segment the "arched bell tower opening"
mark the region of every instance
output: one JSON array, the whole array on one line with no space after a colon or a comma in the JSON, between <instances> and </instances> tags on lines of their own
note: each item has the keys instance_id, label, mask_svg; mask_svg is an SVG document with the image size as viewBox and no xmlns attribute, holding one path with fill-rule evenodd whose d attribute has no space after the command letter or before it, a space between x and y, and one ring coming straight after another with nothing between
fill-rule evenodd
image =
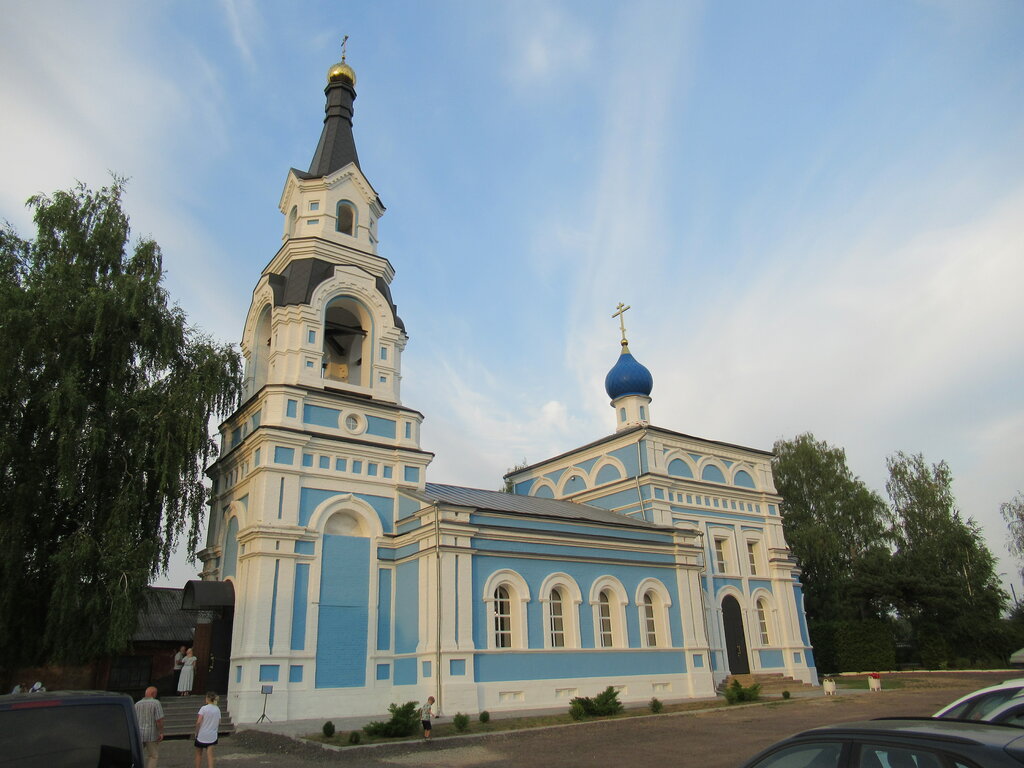
<instances>
[{"instance_id":1,"label":"arched bell tower opening","mask_svg":"<svg viewBox=\"0 0 1024 768\"><path fill-rule=\"evenodd\" d=\"M323 375L325 379L365 387L370 386L370 373L372 354L372 321L365 307L355 299L343 296L333 299L327 306L324 317L323 348Z\"/></svg>"},{"instance_id":2,"label":"arched bell tower opening","mask_svg":"<svg viewBox=\"0 0 1024 768\"><path fill-rule=\"evenodd\" d=\"M271 307L268 303L262 310L256 323L254 336L251 345L251 352L248 364L249 372L246 383L249 387L247 394L250 395L256 392L267 383L268 378L272 345L271 316Z\"/></svg>"}]
</instances>

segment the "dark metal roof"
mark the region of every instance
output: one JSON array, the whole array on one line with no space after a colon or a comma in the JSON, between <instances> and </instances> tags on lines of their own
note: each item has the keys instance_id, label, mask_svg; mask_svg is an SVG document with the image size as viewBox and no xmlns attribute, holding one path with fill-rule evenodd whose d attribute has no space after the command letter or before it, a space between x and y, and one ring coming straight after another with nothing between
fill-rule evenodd
<instances>
[{"instance_id":1,"label":"dark metal roof","mask_svg":"<svg viewBox=\"0 0 1024 768\"><path fill-rule=\"evenodd\" d=\"M136 629L131 640L137 642L171 641L185 643L191 642L197 617L194 613L182 610L182 589L152 587L147 590L145 604L139 612Z\"/></svg>"},{"instance_id":2,"label":"dark metal roof","mask_svg":"<svg viewBox=\"0 0 1024 768\"><path fill-rule=\"evenodd\" d=\"M318 286L333 276L335 264L316 258L304 258L290 261L280 274L272 273L268 274L268 280L273 292L275 306L303 305L310 303L313 293ZM395 325L405 333L405 325L397 313L397 308L393 301L389 286L381 276L375 276L375 288L387 301L392 313Z\"/></svg>"},{"instance_id":3,"label":"dark metal roof","mask_svg":"<svg viewBox=\"0 0 1024 768\"><path fill-rule=\"evenodd\" d=\"M359 163L352 131L353 103L356 97L355 91L352 85L343 81L336 81L328 84L325 90L326 99L324 124L321 136L307 175L303 178L314 178L326 176L353 162L358 168Z\"/></svg>"},{"instance_id":4,"label":"dark metal roof","mask_svg":"<svg viewBox=\"0 0 1024 768\"><path fill-rule=\"evenodd\" d=\"M673 530L655 524L584 504L501 492L447 485L426 483L424 497L429 502L476 508L482 510L573 520L612 525L660 530Z\"/></svg>"},{"instance_id":5,"label":"dark metal roof","mask_svg":"<svg viewBox=\"0 0 1024 768\"><path fill-rule=\"evenodd\" d=\"M181 609L186 610L206 609L234 606L235 601L234 588L232 583L228 581L217 581L191 580L186 583L181 599Z\"/></svg>"}]
</instances>

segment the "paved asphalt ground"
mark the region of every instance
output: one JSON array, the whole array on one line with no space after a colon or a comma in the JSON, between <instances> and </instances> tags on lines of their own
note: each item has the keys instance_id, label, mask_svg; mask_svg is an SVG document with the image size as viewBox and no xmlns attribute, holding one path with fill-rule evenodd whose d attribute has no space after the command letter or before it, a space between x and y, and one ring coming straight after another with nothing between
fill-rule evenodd
<instances>
[{"instance_id":1,"label":"paved asphalt ground","mask_svg":"<svg viewBox=\"0 0 1024 768\"><path fill-rule=\"evenodd\" d=\"M717 709L698 713L683 713L591 722L515 732L402 743L332 750L277 734L241 729L239 734L223 739L216 752L216 762L223 768L262 766L301 768L326 763L349 767L405 768L539 768L548 766L590 768L596 765L675 766L702 768L735 768L759 750L795 732L825 724L895 715L926 716L967 692L1016 676L1013 672L992 673L939 673L906 679L906 687L874 693L840 691L837 697L814 695L804 698ZM161 744L159 768L187 768L193 764L194 749L189 741L173 740Z\"/></svg>"}]
</instances>

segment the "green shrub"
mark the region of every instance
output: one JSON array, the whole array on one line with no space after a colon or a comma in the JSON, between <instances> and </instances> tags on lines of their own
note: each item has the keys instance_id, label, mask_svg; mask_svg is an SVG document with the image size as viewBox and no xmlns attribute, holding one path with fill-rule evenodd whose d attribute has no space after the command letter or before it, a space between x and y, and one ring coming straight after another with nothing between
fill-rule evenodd
<instances>
[{"instance_id":1,"label":"green shrub","mask_svg":"<svg viewBox=\"0 0 1024 768\"><path fill-rule=\"evenodd\" d=\"M387 722L375 721L366 725L363 729L369 736L390 738L408 736L414 733L420 724L417 702L411 701L401 705L393 703L388 707L392 718Z\"/></svg>"},{"instance_id":2,"label":"green shrub","mask_svg":"<svg viewBox=\"0 0 1024 768\"><path fill-rule=\"evenodd\" d=\"M575 719L580 719L584 716L608 716L616 714L622 711L623 705L618 699L618 693L612 686L608 686L605 690L593 698L587 697L575 697L570 702L570 715Z\"/></svg>"},{"instance_id":3,"label":"green shrub","mask_svg":"<svg viewBox=\"0 0 1024 768\"><path fill-rule=\"evenodd\" d=\"M348 739L348 743L354 745L358 745L361 741L361 735L359 731L353 731L349 733Z\"/></svg>"},{"instance_id":4,"label":"green shrub","mask_svg":"<svg viewBox=\"0 0 1024 768\"><path fill-rule=\"evenodd\" d=\"M330 738L334 736L335 732L335 727L332 721L326 721L322 727L323 734L326 738Z\"/></svg>"},{"instance_id":5,"label":"green shrub","mask_svg":"<svg viewBox=\"0 0 1024 768\"><path fill-rule=\"evenodd\" d=\"M760 692L761 684L755 683L746 687L742 686L739 680L734 679L732 683L725 689L725 696L729 705L745 702L758 700Z\"/></svg>"},{"instance_id":6,"label":"green shrub","mask_svg":"<svg viewBox=\"0 0 1024 768\"><path fill-rule=\"evenodd\" d=\"M655 697L650 700L649 707L652 713L657 714L662 712L664 708L664 704L657 698Z\"/></svg>"},{"instance_id":7,"label":"green shrub","mask_svg":"<svg viewBox=\"0 0 1024 768\"><path fill-rule=\"evenodd\" d=\"M784 690L782 693L782 699L787 700L791 698L791 694L789 690Z\"/></svg>"},{"instance_id":8,"label":"green shrub","mask_svg":"<svg viewBox=\"0 0 1024 768\"><path fill-rule=\"evenodd\" d=\"M490 718L490 713L486 710L482 710L479 714L478 718L480 723L485 723L489 722Z\"/></svg>"},{"instance_id":9,"label":"green shrub","mask_svg":"<svg viewBox=\"0 0 1024 768\"><path fill-rule=\"evenodd\" d=\"M465 732L468 728L470 720L468 715L460 712L454 715L453 720L453 724L457 732Z\"/></svg>"}]
</instances>

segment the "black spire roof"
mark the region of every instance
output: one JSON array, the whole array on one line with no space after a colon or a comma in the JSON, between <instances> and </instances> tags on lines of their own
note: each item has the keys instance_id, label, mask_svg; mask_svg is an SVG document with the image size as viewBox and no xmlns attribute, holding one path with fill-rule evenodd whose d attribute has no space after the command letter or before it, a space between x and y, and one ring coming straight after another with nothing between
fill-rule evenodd
<instances>
[{"instance_id":1,"label":"black spire roof","mask_svg":"<svg viewBox=\"0 0 1024 768\"><path fill-rule=\"evenodd\" d=\"M325 90L326 100L324 125L317 148L305 178L316 178L325 176L344 167L350 163L355 163L358 167L359 163L352 131L353 103L356 97L354 86L345 76L329 82Z\"/></svg>"}]
</instances>

